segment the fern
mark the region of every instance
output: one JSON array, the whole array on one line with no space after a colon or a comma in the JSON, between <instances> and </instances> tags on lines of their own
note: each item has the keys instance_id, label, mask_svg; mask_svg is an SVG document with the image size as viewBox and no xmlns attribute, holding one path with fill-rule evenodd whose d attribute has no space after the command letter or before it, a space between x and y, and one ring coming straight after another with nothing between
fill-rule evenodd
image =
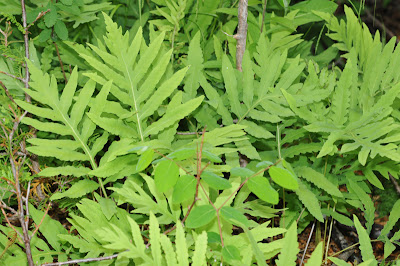
<instances>
[{"instance_id":1,"label":"fern","mask_svg":"<svg viewBox=\"0 0 400 266\"><path fill-rule=\"evenodd\" d=\"M97 113L89 117L98 125L108 131L123 138L130 138L134 140L143 141L150 135L154 136L175 123L195 109L202 101L201 97L193 99L181 106L179 100L176 105L167 107L167 113L157 122L150 125L149 118L174 91L182 80L187 70L183 68L171 77L165 75L172 51L164 52L162 48L162 42L165 34L161 34L147 47L144 42L141 29L139 29L133 41L129 43L129 33L122 35L121 29L105 14L107 34L104 39L105 45L99 43L98 46L90 45L92 51L85 50L81 47L70 44L96 72L85 74L100 84L104 84L109 80L113 80L113 85L110 92L121 102L106 101L106 104L113 108L103 110L103 114L119 114L123 111L122 119L102 116ZM121 104L130 107L126 110ZM159 83L160 87L156 88Z\"/></svg>"},{"instance_id":2,"label":"fern","mask_svg":"<svg viewBox=\"0 0 400 266\"><path fill-rule=\"evenodd\" d=\"M91 175L99 177L110 177L106 183L124 176L126 171L131 168L128 163L136 156L127 154L129 150L137 146L137 142L143 142L148 139L150 135L155 136L160 135L162 142L149 141L153 148L163 147L168 148L171 143L170 136L176 130L177 122L199 106L203 98L199 97L182 104L182 93L176 93L162 116L156 121L152 123L150 118L168 97L172 97L174 91L184 77L186 69L179 71L171 77L165 76L171 52L160 52L159 56L152 51L160 50L164 36L160 34L148 48L145 44L140 30L130 44L128 34L122 35L121 31L106 14L105 19L108 31L105 41L105 45L91 46L96 56L79 46L75 48L87 62L97 73L86 73L91 78L80 91L78 98L74 102L78 81L78 71L74 70L67 85L59 97L55 78L43 73L30 62L28 63L32 76L32 89L26 91L34 98L46 107L40 107L18 101L21 107L33 114L46 119L45 121L26 117L23 122L43 131L54 133L63 136L72 136L72 140L62 137L58 139L33 139L29 140L33 146L27 149L32 152L44 156L49 156L66 161L89 161L92 171L84 167L63 166L56 169L48 168L41 174L46 176L58 174L80 176ZM113 142L107 152L98 165L94 158L107 142L110 134L118 135L122 140ZM105 130L92 144L90 139L95 134L96 124ZM93 96L96 82L104 85L94 99ZM110 92L120 101L108 100ZM103 180L98 179L105 195ZM161 82L160 88L155 87ZM110 77L113 81L106 81Z\"/></svg>"},{"instance_id":3,"label":"fern","mask_svg":"<svg viewBox=\"0 0 400 266\"><path fill-rule=\"evenodd\" d=\"M320 242L314 250L311 256L307 261L305 265L308 266L318 265L322 264L323 256L323 251L324 245L323 247L323 242Z\"/></svg>"},{"instance_id":4,"label":"fern","mask_svg":"<svg viewBox=\"0 0 400 266\"><path fill-rule=\"evenodd\" d=\"M377 262L373 253L372 245L371 244L368 233L365 230L362 226L357 217L358 216L353 215L354 219L355 226L359 237L361 254L364 261L367 261L371 259L373 262L369 265L377 265Z\"/></svg>"},{"instance_id":5,"label":"fern","mask_svg":"<svg viewBox=\"0 0 400 266\"><path fill-rule=\"evenodd\" d=\"M28 140L33 146L26 148L31 152L43 156L48 156L67 161L85 161L89 162L92 169L96 169L97 165L94 158L98 152L102 150L108 139L108 133L104 132L92 145L89 145L89 139L96 129L96 125L85 115L85 111L95 89L95 82L89 81L82 89L79 94L79 98L74 102L73 98L76 92L78 80L78 70L75 68L68 83L65 87L61 96L58 93L57 84L55 78L43 73L34 65L31 62L27 61L31 74L31 89L26 89L26 91L32 98L41 103L43 107L33 105L20 100L15 100L22 108L35 115L44 119L37 119L28 117L24 118L22 122L32 126L39 130L52 133L65 137L58 139L43 139L37 138ZM50 168L47 173L52 175L56 172L58 174L68 175L74 173L80 175L87 174L88 170L83 167L79 168L63 167L56 169ZM101 109L101 105L90 109L91 114L98 113ZM105 92L110 89L111 83L107 83L103 88ZM68 136L73 139L67 139ZM42 175L46 175L45 171Z\"/></svg>"},{"instance_id":6,"label":"fern","mask_svg":"<svg viewBox=\"0 0 400 266\"><path fill-rule=\"evenodd\" d=\"M150 11L152 13L165 18L165 20L153 20L149 21L150 24L158 27L162 31L171 31L173 36L171 36L172 42L173 42L174 35L178 33L180 29L181 25L180 21L184 18L185 14L186 4L187 6L187 0L183 0L175 1L165 0L167 1L153 1L163 7L156 7L157 10Z\"/></svg>"},{"instance_id":7,"label":"fern","mask_svg":"<svg viewBox=\"0 0 400 266\"><path fill-rule=\"evenodd\" d=\"M337 83L327 118L310 116L308 109L300 108L292 102L291 107L310 124L305 127L309 132L320 132L324 134L328 133L327 139L318 156L321 157L337 151L336 142L342 140L341 153L348 153L359 148L358 159L361 164L365 165L369 155L372 159L379 155L395 161L400 161L400 155L396 149L398 141L397 137L398 125L392 115L393 110L391 106L400 91L397 75L391 70L398 60L399 49L394 50L394 40L383 46L377 34L374 40L366 27L362 28L351 9L346 6L345 11L348 22L339 24L338 20L322 13L316 13L328 21L328 28L333 31L329 36L338 41L337 48L348 52L345 56L348 60L341 76ZM362 80L360 85L357 81L361 75ZM375 62L372 58L379 58L379 62ZM290 96L286 94L289 102ZM359 75L359 69L363 74ZM374 133L370 133L373 127Z\"/></svg>"},{"instance_id":8,"label":"fern","mask_svg":"<svg viewBox=\"0 0 400 266\"><path fill-rule=\"evenodd\" d=\"M74 216L70 221L78 231L83 238L69 235L60 235L60 238L72 244L87 256L97 256L101 253L108 254L120 253L115 263L128 263L132 259L135 264L146 265L161 265L165 264L170 265L185 265L190 261L195 265L200 265L205 261L205 257L207 242L207 234L204 232L196 238L194 251L192 251L188 243L183 229L181 223L177 223L176 239L175 241L176 247L174 248L170 239L160 232L158 220L150 210L149 214L150 220L149 240L151 253L148 252L141 231L137 222L125 211L118 208L114 217L108 220L104 214L99 203L84 199L78 206L84 217ZM189 254L193 254L190 259ZM98 215L93 216L94 212ZM113 263L110 260L108 264Z\"/></svg>"},{"instance_id":9,"label":"fern","mask_svg":"<svg viewBox=\"0 0 400 266\"><path fill-rule=\"evenodd\" d=\"M245 131L256 138L271 139L274 135L264 127L260 126L258 122L270 122L274 123L283 121L283 117L289 117L294 114L288 107L281 92L274 89L275 85L278 88L287 88L293 85L306 64L300 62L299 58L294 59L289 63L287 60L287 51L278 49L274 52L272 41L265 37L260 38L257 45L257 52L254 56L258 65L253 61L249 52L244 53L243 66L244 72L240 73L233 68L230 58L226 55L221 55L221 61L215 63L220 64L222 75L222 82L224 83L226 94L222 91L219 91L211 85L204 67L205 64L200 47L200 36L198 33L190 43L188 56L191 64L197 66L197 71L196 76L192 76L185 81L185 88L190 95L194 95L196 90L201 86L206 96L209 100L210 107L214 109L219 116L213 119L222 118L222 123L226 125L231 125L236 118L238 123L246 126ZM251 142L246 140L235 143L241 153L252 159L260 159L259 155L253 147ZM275 64L280 66L269 70L268 67ZM261 79L254 81L254 74ZM285 66L289 68L286 70L282 69ZM234 117L229 112L231 111Z\"/></svg>"},{"instance_id":10,"label":"fern","mask_svg":"<svg viewBox=\"0 0 400 266\"><path fill-rule=\"evenodd\" d=\"M286 229L280 228L271 228L267 227L270 222L266 222L266 223L258 225L251 229L247 229L246 227L242 227L245 232L238 235L225 238L226 245L233 245L240 250L240 255L244 260L248 255L252 259L254 256L256 260L260 265L264 264L266 259L269 259L278 254L282 247L282 241L274 241L270 243L260 243L263 239L276 236L286 232ZM251 247L251 250L246 250L246 247Z\"/></svg>"},{"instance_id":11,"label":"fern","mask_svg":"<svg viewBox=\"0 0 400 266\"><path fill-rule=\"evenodd\" d=\"M298 181L299 185L299 189L295 191L300 200L313 216L318 220L322 222L324 220L319 202L315 194L310 190L309 190L307 186L300 181Z\"/></svg>"},{"instance_id":12,"label":"fern","mask_svg":"<svg viewBox=\"0 0 400 266\"><path fill-rule=\"evenodd\" d=\"M392 230L394 226L400 218L400 200L397 200L393 206L392 210L390 213L388 222L387 222L382 230L380 235L379 238L382 239Z\"/></svg>"},{"instance_id":13,"label":"fern","mask_svg":"<svg viewBox=\"0 0 400 266\"><path fill-rule=\"evenodd\" d=\"M375 215L375 208L373 203L371 199L367 193L355 182L351 180L349 180L349 187L354 194L356 194L360 201L364 206L365 217L367 222L367 232L369 233L371 230L374 223Z\"/></svg>"},{"instance_id":14,"label":"fern","mask_svg":"<svg viewBox=\"0 0 400 266\"><path fill-rule=\"evenodd\" d=\"M164 224L168 224L176 221L180 213L181 212L172 206L170 211L166 197L156 189L154 180L148 176L142 174L142 176L150 190L152 197L138 184L134 181L128 179L121 188L109 188L114 191L121 196L119 200L119 204L126 202L130 203L135 209L134 212L149 215L151 212L157 214L162 214L158 218L159 223Z\"/></svg>"},{"instance_id":15,"label":"fern","mask_svg":"<svg viewBox=\"0 0 400 266\"><path fill-rule=\"evenodd\" d=\"M237 26L237 9L216 1L172 0L152 0L145 4L139 0L139 19L126 34L110 17L130 10L121 6L99 20L93 31L98 38L105 31L105 36L85 46L75 43L60 44L61 60L68 64L79 65L81 76L75 67L65 87L56 81L61 71L52 70L53 48L46 47L41 57L43 66L27 62L32 77L31 88L25 91L35 100L34 104L17 101L20 106L31 113L22 122L50 135L30 140L29 152L57 159L40 176L68 175L77 178L67 190L55 193L50 199L79 208L68 219L77 235L70 234L57 222L46 216L39 231L40 237L31 238L35 263L114 255L119 257L101 264L142 265L203 265L224 263L228 265L265 265L266 261L278 255L277 265L295 265L299 250L295 235L315 219L324 222L324 215L350 226L355 224L359 237L364 264L376 264L368 234L374 221L374 208L368 184L384 189L379 177L399 172L400 117L399 84L400 48L395 47L395 39L383 45L378 34L372 36L365 26L359 24L357 18L349 8L345 7L347 22L340 22L326 13L310 12L317 1L308 1L294 5L292 12L284 3L285 17L267 14L265 19L248 12L248 45L243 60L243 73L234 68L236 40L218 30L234 33ZM305 41L295 32L298 24L326 20L330 37L337 43L324 54L311 56L311 41ZM9 240L10 228L0 226L1 264L26 264L23 248L24 243L14 235ZM279 202L279 193L263 172L267 168L272 181L283 188L285 215L281 227L271 228L268 222L259 225L254 220L259 218L272 219L280 210L271 207ZM386 235L400 218L397 201L380 238L385 244L385 258L393 251L400 234L396 233L391 240ZM95 12L112 8L108 2L89 6L97 11L86 11L87 6L76 3L82 16L63 14L63 20L77 18L76 25L95 18ZM363 209L367 225L365 230L356 217L352 220L345 215L348 205ZM346 63L344 69L322 67L335 57L338 49L345 52ZM322 264L323 247L320 243L307 264ZM18 74L16 65L0 59L0 70ZM30 205L29 210L35 224L39 224L44 214ZM7 86L22 95L21 84L6 79ZM334 3L324 0L317 3L326 6L326 12L333 13ZM79 199L101 187L103 196L92 192L89 199ZM268 239L282 234L283 238L269 243ZM265 32L259 35L261 23L265 23ZM342 192L337 187L345 185L349 192ZM9 0L11 9L15 8L15 0ZM132 25L129 17L122 25ZM339 266L345 262L332 258ZM234 225L241 227L241 231L234 230ZM105 184L112 194L108 197ZM149 31L145 23L148 19L150 23ZM185 129L194 133L177 132ZM246 214L256 217L249 220Z\"/></svg>"},{"instance_id":16,"label":"fern","mask_svg":"<svg viewBox=\"0 0 400 266\"><path fill-rule=\"evenodd\" d=\"M297 174L318 187L324 190L329 194L333 196L339 197L343 197L341 192L339 190L336 185L332 184L329 180L320 173L316 171L311 168L303 166L304 167L299 167L295 169Z\"/></svg>"}]
</instances>

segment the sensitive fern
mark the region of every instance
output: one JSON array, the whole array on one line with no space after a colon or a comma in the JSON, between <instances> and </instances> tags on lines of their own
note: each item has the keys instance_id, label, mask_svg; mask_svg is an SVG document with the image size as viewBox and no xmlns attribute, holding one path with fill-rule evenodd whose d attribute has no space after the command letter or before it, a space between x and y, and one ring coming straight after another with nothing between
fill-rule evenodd
<instances>
[{"instance_id":1,"label":"sensitive fern","mask_svg":"<svg viewBox=\"0 0 400 266\"><path fill-rule=\"evenodd\" d=\"M28 140L33 146L26 148L31 152L43 156L50 156L65 161L74 161L89 162L92 169L97 169L97 164L95 158L96 154L102 150L108 139L108 133L104 131L90 146L89 139L94 133L96 126L88 117L85 113L91 100L96 84L92 81L88 81L80 91L78 99L74 100L77 88L78 78L78 72L76 67L72 73L69 81L60 96L58 92L58 87L55 77L44 73L29 61L27 63L31 72L31 89L26 89L26 92L35 100L41 103L43 106L36 106L20 100L15 101L26 110L35 115L45 119L38 119L27 117L23 118L23 123L33 126L41 131L53 133L62 137L59 139L49 139L35 138ZM41 172L42 177L57 174L70 175L68 174L84 175L88 173L90 169L85 167L67 167L49 168ZM98 113L101 107L94 106L90 111L92 113ZM104 85L104 90L109 90L111 83Z\"/></svg>"},{"instance_id":2,"label":"sensitive fern","mask_svg":"<svg viewBox=\"0 0 400 266\"><path fill-rule=\"evenodd\" d=\"M84 217L72 215L70 221L78 231L83 238L64 234L59 237L70 243L82 253L89 257L97 256L101 253L107 255L120 253L115 262L126 264L132 262L141 265L188 265L189 261L195 265L202 265L205 260L207 241L207 236L206 232L201 233L194 242L194 247L190 244L181 224L178 222L175 237L175 249L170 238L160 232L159 222L153 212L149 211L149 241L147 247L138 224L127 212L119 208L114 205L114 214L107 219L106 210L101 204L85 199L78 206ZM108 265L114 261L104 261ZM93 217L94 210L97 215Z\"/></svg>"},{"instance_id":3,"label":"sensitive fern","mask_svg":"<svg viewBox=\"0 0 400 266\"><path fill-rule=\"evenodd\" d=\"M172 51L165 51L162 45L164 34L159 34L147 47L142 36L142 29L138 30L134 38L131 42L128 32L122 35L122 30L108 16L104 14L107 32L104 38L104 44L98 41L98 46L90 45L92 51L87 50L82 47L70 44L89 65L95 72L84 74L102 85L108 80L112 80L111 94L117 98L119 102L107 100L106 104L109 108L104 109L102 114L94 114L89 117L98 125L111 133L121 137L139 141L144 141L148 139L149 135L156 136L164 129L174 125L178 121L191 112L202 102L202 96L182 104L181 100L175 99L173 106L167 105L165 115L151 125L150 118L161 106L167 98L173 96L175 90L182 80L187 70L185 68L172 75L168 74L168 67Z\"/></svg>"}]
</instances>

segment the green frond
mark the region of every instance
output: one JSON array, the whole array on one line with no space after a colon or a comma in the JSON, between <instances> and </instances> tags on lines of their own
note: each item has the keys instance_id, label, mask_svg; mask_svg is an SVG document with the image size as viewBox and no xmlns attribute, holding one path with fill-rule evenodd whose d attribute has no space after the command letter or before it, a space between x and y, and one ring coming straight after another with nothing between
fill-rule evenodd
<instances>
[{"instance_id":1,"label":"green frond","mask_svg":"<svg viewBox=\"0 0 400 266\"><path fill-rule=\"evenodd\" d=\"M162 214L158 218L159 224L168 224L175 221L178 213L172 213L169 209L167 200L164 195L157 190L154 179L149 177L145 175L142 175L150 189L153 196L150 196L141 186L130 180L127 180L121 188L109 188L116 192L120 197L120 203L127 202L131 204L135 209L134 213L141 213L149 215L150 211L156 214ZM155 200L152 198L155 197Z\"/></svg>"},{"instance_id":2,"label":"green frond","mask_svg":"<svg viewBox=\"0 0 400 266\"><path fill-rule=\"evenodd\" d=\"M392 230L394 226L400 218L400 200L397 200L393 206L392 210L389 215L389 219L382 230L380 235L379 238L382 239Z\"/></svg>"},{"instance_id":3,"label":"green frond","mask_svg":"<svg viewBox=\"0 0 400 266\"><path fill-rule=\"evenodd\" d=\"M353 215L354 223L358 234L360 245L361 254L364 262L371 260L373 260L367 265L378 265L377 260L376 262L375 256L373 252L371 241L367 232L361 224L356 215Z\"/></svg>"},{"instance_id":4,"label":"green frond","mask_svg":"<svg viewBox=\"0 0 400 266\"><path fill-rule=\"evenodd\" d=\"M91 51L84 50L71 44L70 47L76 50L95 72L85 74L98 83L105 84L108 80L113 82L110 93L126 106L121 106L117 102L106 100L106 104L114 107L116 111L109 111L105 107L97 114L89 114L90 119L99 126L112 134L125 138L130 138L137 141L146 141L150 135L154 136L160 133L163 129L178 123L180 119L188 115L200 105L202 98L197 98L195 102L189 101L182 105L175 105L176 109L170 110L155 123L151 125L149 117L161 108L166 99L172 97L178 86L184 78L188 68L183 69L170 76L167 71L172 51L166 51L163 45L164 33L159 34L147 47L144 42L141 29L138 30L132 42L129 41L129 33L122 34L122 30L105 14L107 34L104 40L105 46L99 45L90 45ZM127 116L116 118L103 115L109 112L120 116L117 110L124 112Z\"/></svg>"},{"instance_id":5,"label":"green frond","mask_svg":"<svg viewBox=\"0 0 400 266\"><path fill-rule=\"evenodd\" d=\"M350 179L351 180L348 180L349 184L348 188L349 188L351 192L355 194L363 205L364 207L364 213L366 221L367 230L368 234L371 230L374 223L375 215L375 208L373 203L370 197L363 188L354 181Z\"/></svg>"},{"instance_id":6,"label":"green frond","mask_svg":"<svg viewBox=\"0 0 400 266\"><path fill-rule=\"evenodd\" d=\"M49 139L42 139L38 138L28 140L32 146L26 148L31 152L43 156L50 156L65 161L72 161L89 162L92 169L96 169L97 165L94 158L97 153L101 151L108 140L108 133L104 133L91 145L88 140L93 134L96 127L94 123L85 116L84 112L88 110L88 104L92 99L95 87L95 83L92 81L87 82L79 92L79 97L75 100L74 96L77 94L78 72L76 68L73 71L67 84L59 96L58 89L54 76L50 77L48 74L44 74L33 64L29 60L27 63L31 72L31 89L26 91L37 101L42 105L42 108L20 100L16 100L20 106L34 115L41 118L33 118L27 117L21 122L35 127L36 129L49 132L61 136L65 136L69 138ZM77 169L73 167L60 167L58 172L57 168L51 168L43 173L46 175L70 174L75 173L81 176L89 172L83 168ZM102 91L109 91L111 83L106 83ZM95 113L97 107L93 107L90 112Z\"/></svg>"},{"instance_id":7,"label":"green frond","mask_svg":"<svg viewBox=\"0 0 400 266\"><path fill-rule=\"evenodd\" d=\"M308 210L315 218L321 222L323 222L323 217L319 201L314 193L310 190L308 188L304 183L299 180L298 179L299 189L295 191L300 200Z\"/></svg>"},{"instance_id":8,"label":"green frond","mask_svg":"<svg viewBox=\"0 0 400 266\"><path fill-rule=\"evenodd\" d=\"M332 195L338 197L343 197L342 193L339 190L337 186L332 183L321 173L320 173L309 167L303 166L299 167L298 166L295 170L298 175L304 178L309 182L313 183L316 186L324 190L330 195Z\"/></svg>"}]
</instances>

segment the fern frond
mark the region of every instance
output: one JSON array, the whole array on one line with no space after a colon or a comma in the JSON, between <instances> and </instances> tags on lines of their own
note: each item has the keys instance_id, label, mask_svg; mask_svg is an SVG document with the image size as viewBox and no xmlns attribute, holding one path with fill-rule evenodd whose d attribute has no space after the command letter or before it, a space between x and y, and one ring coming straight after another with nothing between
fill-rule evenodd
<instances>
[{"instance_id":1,"label":"fern frond","mask_svg":"<svg viewBox=\"0 0 400 266\"><path fill-rule=\"evenodd\" d=\"M367 193L354 181L350 179L348 180L349 184L349 188L350 188L352 192L356 194L360 201L364 206L365 217L366 221L367 230L368 234L371 230L374 223L375 215L375 208L373 203L371 199Z\"/></svg>"},{"instance_id":2,"label":"fern frond","mask_svg":"<svg viewBox=\"0 0 400 266\"><path fill-rule=\"evenodd\" d=\"M307 188L308 187L299 180L298 181L299 187L300 188L295 191L300 200L313 216L318 220L322 222L324 221L323 217L319 202L315 194Z\"/></svg>"},{"instance_id":3,"label":"fern frond","mask_svg":"<svg viewBox=\"0 0 400 266\"><path fill-rule=\"evenodd\" d=\"M337 127L339 127L345 124L348 118L348 110L350 106L350 93L351 91L349 87L354 86L353 82L353 74L357 72L357 70L354 66L352 61L349 59L346 64L345 68L338 82L336 90L333 94L332 105L331 112L332 110L332 117L331 115L332 120Z\"/></svg>"},{"instance_id":4,"label":"fern frond","mask_svg":"<svg viewBox=\"0 0 400 266\"><path fill-rule=\"evenodd\" d=\"M57 158L66 161L88 161L92 169L96 169L97 165L94 158L99 151L101 151L108 140L108 133L104 133L92 144L89 143L89 139L93 134L96 127L94 123L84 115L90 101L95 88L95 84L92 80L86 83L79 93L79 96L75 102L74 98L77 89L78 75L76 67L71 75L69 82L68 82L60 96L55 78L43 73L33 64L29 60L27 62L31 72L31 89L27 89L27 93L34 99L42 104L43 108L19 100L15 100L20 106L29 112L39 117L46 118L41 120L28 117L21 122L32 126L39 130L54 133L58 135L71 137L73 139L41 139L37 138L28 140L33 146L26 148L30 151L41 156L48 156ZM60 168L47 168L44 174L72 174L76 173L82 175L88 172L87 168L62 167ZM103 88L103 91L107 91L111 88L111 83L106 83ZM101 106L91 108L91 113L96 113Z\"/></svg>"},{"instance_id":5,"label":"fern frond","mask_svg":"<svg viewBox=\"0 0 400 266\"><path fill-rule=\"evenodd\" d=\"M301 167L297 167L295 170L298 176L300 176L304 178L308 181L312 183L316 186L324 190L329 194L333 196L339 197L343 197L342 193L339 190L336 185L333 184L322 174L309 167L303 166Z\"/></svg>"},{"instance_id":6,"label":"fern frond","mask_svg":"<svg viewBox=\"0 0 400 266\"><path fill-rule=\"evenodd\" d=\"M206 265L206 261L207 241L207 233L208 232L204 231L199 235L198 235L196 240L195 243L195 250L193 255L192 264L192 265L197 266L201 266Z\"/></svg>"},{"instance_id":7,"label":"fern frond","mask_svg":"<svg viewBox=\"0 0 400 266\"><path fill-rule=\"evenodd\" d=\"M320 265L322 264L323 256L323 249L324 247L323 242L320 242L314 250L310 257L307 261L306 266Z\"/></svg>"},{"instance_id":8,"label":"fern frond","mask_svg":"<svg viewBox=\"0 0 400 266\"><path fill-rule=\"evenodd\" d=\"M185 235L183 227L180 221L179 220L176 224L177 228L176 239L176 248L177 260L180 266L181 265L187 265L189 264L188 257L188 244L185 238Z\"/></svg>"},{"instance_id":9,"label":"fern frond","mask_svg":"<svg viewBox=\"0 0 400 266\"><path fill-rule=\"evenodd\" d=\"M364 261L372 260L370 264L367 265L377 265L377 262L374 255L371 243L371 241L367 232L363 227L359 221L356 215L353 215L354 221L355 226L358 234L360 245L361 254Z\"/></svg>"},{"instance_id":10,"label":"fern frond","mask_svg":"<svg viewBox=\"0 0 400 266\"><path fill-rule=\"evenodd\" d=\"M400 218L400 200L397 200L393 206L393 207L389 215L389 219L382 230L380 235L379 238L382 239L389 233Z\"/></svg>"},{"instance_id":11,"label":"fern frond","mask_svg":"<svg viewBox=\"0 0 400 266\"><path fill-rule=\"evenodd\" d=\"M169 209L167 200L163 194L156 189L154 179L149 177L145 175L142 175L150 189L152 196L145 192L142 187L131 180L127 180L121 188L109 188L114 191L121 196L119 203L127 202L131 204L135 208L134 213L141 213L149 215L151 212L162 215L158 219L159 224L168 224L175 221L179 214L179 212L175 213L171 213ZM152 198L155 197L155 200Z\"/></svg>"},{"instance_id":12,"label":"fern frond","mask_svg":"<svg viewBox=\"0 0 400 266\"><path fill-rule=\"evenodd\" d=\"M197 91L199 87L198 75L202 72L204 68L203 61L204 63L202 50L200 46L200 38L201 36L199 31L193 38L190 43L189 47L187 64L190 66L186 77L184 83L185 99L187 100L195 98Z\"/></svg>"},{"instance_id":13,"label":"fern frond","mask_svg":"<svg viewBox=\"0 0 400 266\"><path fill-rule=\"evenodd\" d=\"M187 68L181 70L170 76L167 71L172 51L165 51L162 45L164 38L164 33L159 34L147 47L144 42L141 28L137 32L132 42L129 41L129 33L122 34L122 29L108 17L104 14L106 25L107 33L104 39L105 45L101 44L95 46L90 44L91 52L70 44L90 66L95 72L85 74L91 79L103 85L109 80L113 80L113 85L110 91L119 101L128 107L120 105L116 102L105 99L106 106L118 108L114 110L122 110L125 114L121 117L119 112L104 108L99 114L89 114L90 119L109 132L120 137L144 142L150 135L154 136L160 133L163 129L175 124L199 106L202 101L201 96L183 104L179 102L172 109L167 106L168 112L152 125L149 118L156 112L167 98L172 96L174 92L185 76ZM119 115L119 118L111 117L106 113Z\"/></svg>"}]
</instances>

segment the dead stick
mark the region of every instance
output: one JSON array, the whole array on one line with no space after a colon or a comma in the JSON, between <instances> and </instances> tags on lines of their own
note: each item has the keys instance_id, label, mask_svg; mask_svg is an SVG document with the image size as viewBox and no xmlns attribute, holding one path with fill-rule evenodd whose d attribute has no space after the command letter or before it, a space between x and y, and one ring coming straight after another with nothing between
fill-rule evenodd
<instances>
[{"instance_id":1,"label":"dead stick","mask_svg":"<svg viewBox=\"0 0 400 266\"><path fill-rule=\"evenodd\" d=\"M65 79L65 82L67 85L68 81L64 70L64 66L62 61L60 55L57 43L55 42L53 42L54 45L56 49L56 51L60 64L64 79Z\"/></svg>"},{"instance_id":2,"label":"dead stick","mask_svg":"<svg viewBox=\"0 0 400 266\"><path fill-rule=\"evenodd\" d=\"M12 230L16 232L20 239L18 239L22 242L23 242L22 239L23 238L22 234L18 231L16 229L11 223L8 218L2 206L0 206L0 208L8 224L11 228Z\"/></svg>"},{"instance_id":3,"label":"dead stick","mask_svg":"<svg viewBox=\"0 0 400 266\"><path fill-rule=\"evenodd\" d=\"M394 177L389 173L389 175L390 179L393 184L395 188L397 193L400 195L400 187L398 183Z\"/></svg>"},{"instance_id":4,"label":"dead stick","mask_svg":"<svg viewBox=\"0 0 400 266\"><path fill-rule=\"evenodd\" d=\"M29 24L26 28L27 31L31 26L32 26L42 17L46 14L52 10L49 9L45 11L41 11L33 22Z\"/></svg>"},{"instance_id":5,"label":"dead stick","mask_svg":"<svg viewBox=\"0 0 400 266\"><path fill-rule=\"evenodd\" d=\"M4 89L7 96L14 104L16 104L12 96L9 92L8 88L6 87L2 81L0 81L1 88L2 86L3 88Z\"/></svg>"},{"instance_id":6,"label":"dead stick","mask_svg":"<svg viewBox=\"0 0 400 266\"><path fill-rule=\"evenodd\" d=\"M41 265L43 266L56 266L61 265L76 264L88 262L99 261L108 260L113 259L118 257L120 253L119 254L115 254L110 256L94 258L80 259L63 262L51 263L47 263Z\"/></svg>"},{"instance_id":7,"label":"dead stick","mask_svg":"<svg viewBox=\"0 0 400 266\"><path fill-rule=\"evenodd\" d=\"M236 41L237 39L236 52L236 68L240 71L242 71L242 62L244 53L246 48L247 30L248 25L247 22L247 14L248 0L241 0L239 1L238 14L238 28L237 33L235 36Z\"/></svg>"},{"instance_id":8,"label":"dead stick","mask_svg":"<svg viewBox=\"0 0 400 266\"><path fill-rule=\"evenodd\" d=\"M20 80L20 81L24 82L25 80L24 79L11 74L3 71L0 71L0 73L10 77L14 79Z\"/></svg>"}]
</instances>

